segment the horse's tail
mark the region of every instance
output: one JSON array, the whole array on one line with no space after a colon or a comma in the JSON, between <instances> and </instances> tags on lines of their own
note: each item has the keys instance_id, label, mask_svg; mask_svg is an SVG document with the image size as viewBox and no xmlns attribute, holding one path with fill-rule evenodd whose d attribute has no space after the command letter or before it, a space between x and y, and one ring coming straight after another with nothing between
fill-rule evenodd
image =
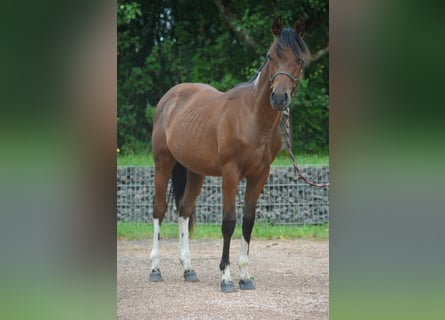
<instances>
[{"instance_id":1,"label":"horse's tail","mask_svg":"<svg viewBox=\"0 0 445 320\"><path fill-rule=\"evenodd\" d=\"M173 193L175 198L175 202L177 210L179 211L180 201L184 193L187 179L187 169L178 162L177 162L173 170L171 175L172 179L172 185ZM189 221L189 230L190 234L193 230L194 220L194 212Z\"/></svg>"}]
</instances>

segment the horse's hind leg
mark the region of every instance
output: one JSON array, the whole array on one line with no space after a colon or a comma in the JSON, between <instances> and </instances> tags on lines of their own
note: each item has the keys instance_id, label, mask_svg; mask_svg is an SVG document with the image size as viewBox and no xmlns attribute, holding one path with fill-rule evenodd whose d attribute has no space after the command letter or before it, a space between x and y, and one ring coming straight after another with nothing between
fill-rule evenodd
<instances>
[{"instance_id":1,"label":"horse's hind leg","mask_svg":"<svg viewBox=\"0 0 445 320\"><path fill-rule=\"evenodd\" d=\"M152 262L150 280L154 282L162 281L160 270L160 252L159 248L160 234L160 228L167 208L166 195L169 178L172 170L176 162L171 156L165 154L165 156L160 159L155 159L155 190L154 205L153 218L154 230L152 252L151 250L150 258Z\"/></svg>"},{"instance_id":2,"label":"horse's hind leg","mask_svg":"<svg viewBox=\"0 0 445 320\"><path fill-rule=\"evenodd\" d=\"M240 278L239 285L241 290L251 290L255 289L248 272L248 257L251 235L254 224L257 200L260 194L269 174L269 168L266 168L260 175L248 178L247 180L245 196L245 206L243 218L242 229L243 235L241 240L240 253L238 261L240 272Z\"/></svg>"},{"instance_id":3,"label":"horse's hind leg","mask_svg":"<svg viewBox=\"0 0 445 320\"><path fill-rule=\"evenodd\" d=\"M180 261L184 270L184 277L186 281L194 282L199 281L196 274L192 267L189 246L189 222L191 226L193 222L189 219L193 219L193 215L195 207L195 202L201 190L204 178L205 177L189 171L187 171L187 179L185 191L179 207L179 233L180 255Z\"/></svg>"}]
</instances>

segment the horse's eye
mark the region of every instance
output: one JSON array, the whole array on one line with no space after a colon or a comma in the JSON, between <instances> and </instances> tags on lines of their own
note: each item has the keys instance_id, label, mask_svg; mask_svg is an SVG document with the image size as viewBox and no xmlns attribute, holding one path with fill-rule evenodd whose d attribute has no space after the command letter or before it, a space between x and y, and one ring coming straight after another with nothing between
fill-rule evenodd
<instances>
[{"instance_id":1,"label":"horse's eye","mask_svg":"<svg viewBox=\"0 0 445 320\"><path fill-rule=\"evenodd\" d=\"M299 65L303 65L304 64L304 60L300 58L298 58L297 62Z\"/></svg>"},{"instance_id":2,"label":"horse's eye","mask_svg":"<svg viewBox=\"0 0 445 320\"><path fill-rule=\"evenodd\" d=\"M270 54L267 54L267 58L268 60L272 60Z\"/></svg>"}]
</instances>

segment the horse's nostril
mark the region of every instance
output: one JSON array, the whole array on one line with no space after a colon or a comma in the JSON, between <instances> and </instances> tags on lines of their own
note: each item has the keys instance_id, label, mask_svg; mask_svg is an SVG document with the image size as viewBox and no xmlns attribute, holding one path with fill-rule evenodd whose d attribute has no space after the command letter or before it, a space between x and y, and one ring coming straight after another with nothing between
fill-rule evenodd
<instances>
[{"instance_id":1,"label":"horse's nostril","mask_svg":"<svg viewBox=\"0 0 445 320\"><path fill-rule=\"evenodd\" d=\"M279 107L286 107L290 100L290 96L289 93L285 92L271 92L270 97L270 101L272 105L272 106Z\"/></svg>"}]
</instances>

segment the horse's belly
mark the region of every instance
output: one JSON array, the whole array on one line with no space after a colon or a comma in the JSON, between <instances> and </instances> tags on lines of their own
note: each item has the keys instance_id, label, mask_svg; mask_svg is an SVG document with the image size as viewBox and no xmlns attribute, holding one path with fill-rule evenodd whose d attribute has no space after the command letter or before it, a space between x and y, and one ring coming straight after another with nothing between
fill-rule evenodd
<instances>
[{"instance_id":1,"label":"horse's belly","mask_svg":"<svg viewBox=\"0 0 445 320\"><path fill-rule=\"evenodd\" d=\"M185 161L184 164L180 161L185 167L191 171L199 174L205 176L221 176L221 170L218 166L204 162L199 159L195 159L194 161Z\"/></svg>"},{"instance_id":2,"label":"horse's belly","mask_svg":"<svg viewBox=\"0 0 445 320\"><path fill-rule=\"evenodd\" d=\"M188 139L184 139L184 136L178 136L176 137L172 136L167 142L170 151L175 159L188 169L196 173L207 176L221 176L221 167L215 146L210 146L198 140Z\"/></svg>"},{"instance_id":3,"label":"horse's belly","mask_svg":"<svg viewBox=\"0 0 445 320\"><path fill-rule=\"evenodd\" d=\"M219 163L213 162L203 155L196 154L186 155L176 155L172 152L176 160L184 166L191 171L201 175L208 176L221 176L221 169ZM193 150L190 151L193 153Z\"/></svg>"}]
</instances>

